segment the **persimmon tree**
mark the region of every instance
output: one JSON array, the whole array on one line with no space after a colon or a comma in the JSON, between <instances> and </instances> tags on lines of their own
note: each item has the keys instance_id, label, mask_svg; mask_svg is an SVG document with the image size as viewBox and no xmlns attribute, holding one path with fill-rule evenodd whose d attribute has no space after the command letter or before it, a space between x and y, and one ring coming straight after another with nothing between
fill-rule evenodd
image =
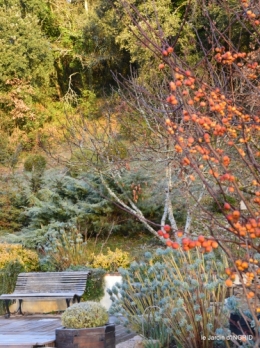
<instances>
[{"instance_id":1,"label":"persimmon tree","mask_svg":"<svg viewBox=\"0 0 260 348\"><path fill-rule=\"evenodd\" d=\"M169 165L173 167L179 166L194 184L199 183L203 185L214 202L218 214L212 212L206 204L198 200L192 190L193 185L186 186L187 191L195 201L200 212L206 214L209 237L201 236L197 238L183 238L180 244L166 235L166 245L176 248L181 247L186 251L199 246L202 252L209 251L219 244L229 256L232 267L226 271L229 277L226 281L227 286L231 285L236 273L239 277L252 314L257 327L258 320L256 316L259 311L256 298L259 291L256 280L260 272L257 267L260 247L259 241L260 235L260 162L259 133L260 129L259 80L260 7L257 2L244 0L207 2L203 0L191 1L191 5L196 7L196 11L191 11L187 20L193 29L196 38L194 44L199 53L198 58L192 65L179 50L178 38L171 39L163 34L159 23L155 30L146 18L130 2L121 0L121 4L131 19L134 34L146 48L161 60L158 66L158 74L168 81L168 91L166 95L162 89L153 94L150 88L139 83L137 101L143 103L143 107L148 105L147 100L160 101L164 116L156 114L151 102L149 112L155 116L158 123L170 137L175 152ZM167 231L157 232L164 238ZM258 332L256 336L256 347L259 343Z\"/></svg>"},{"instance_id":2,"label":"persimmon tree","mask_svg":"<svg viewBox=\"0 0 260 348\"><path fill-rule=\"evenodd\" d=\"M159 74L164 74L168 81L168 96L162 92L152 96L152 90L143 85L138 87L140 95L136 95L137 105L142 103L147 112L149 107L159 125L164 125L167 133L174 143L175 155L174 163L178 163L185 172L189 171L191 181L200 180L225 216L223 223L212 215L212 220L219 224L226 231L226 221L235 229L231 231L229 226L227 231L239 237L246 237L237 231L238 225L233 225L239 222L243 214L257 218L258 192L259 147L257 143L259 126L258 81L258 20L251 10L245 10L245 3L236 2L236 7L227 9L232 18L227 18L226 27L221 31L215 25L214 17L207 6L203 7L204 16L208 18L212 36L207 38L207 52L199 35L196 43L203 53L202 57L192 66L188 66L184 59L175 54L174 49L162 35L160 31L154 33L161 40L159 45L146 36L146 32L153 30L146 21L147 31L142 28L136 18L131 17L136 27L139 31L139 39L145 44L149 41L149 50L152 44L154 54L163 60L158 66ZM230 38L228 34L232 28L232 19L236 26L240 21L242 37L244 29L254 40L255 49L248 45L248 52L240 50ZM161 105L164 115L157 115L147 100L160 98ZM245 213L241 213L240 208L241 200L245 206ZM227 203L228 195L233 195L232 205ZM129 6L123 1L126 12ZM252 247L257 249L257 245L252 242ZM257 237L259 231L254 231ZM204 4L197 1L200 6Z\"/></svg>"}]
</instances>

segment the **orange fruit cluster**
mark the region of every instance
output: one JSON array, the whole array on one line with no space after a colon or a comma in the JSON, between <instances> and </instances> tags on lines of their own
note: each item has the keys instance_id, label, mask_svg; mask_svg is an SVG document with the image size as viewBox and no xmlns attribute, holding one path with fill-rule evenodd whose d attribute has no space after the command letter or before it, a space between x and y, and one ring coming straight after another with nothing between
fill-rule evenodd
<instances>
[{"instance_id":1,"label":"orange fruit cluster","mask_svg":"<svg viewBox=\"0 0 260 348\"><path fill-rule=\"evenodd\" d=\"M205 252L210 252L214 249L218 248L219 244L216 240L207 238L201 235L196 239L182 238L181 243L181 244L170 239L170 235L169 233L171 228L169 225L165 225L162 229L157 232L159 236L165 239L166 239L165 244L169 247L176 249L182 248L183 251L188 251L193 249L197 247L201 249L199 250L204 253ZM183 231L177 231L177 236L180 237L183 235Z\"/></svg>"},{"instance_id":2,"label":"orange fruit cluster","mask_svg":"<svg viewBox=\"0 0 260 348\"><path fill-rule=\"evenodd\" d=\"M239 51L238 53L234 52L233 53L229 51L225 52L225 51L224 47L220 48L216 48L215 50L217 53L215 56L216 61L219 63L226 65L230 65L235 62L238 58L244 58L246 57L246 53L244 52L240 53Z\"/></svg>"},{"instance_id":3,"label":"orange fruit cluster","mask_svg":"<svg viewBox=\"0 0 260 348\"><path fill-rule=\"evenodd\" d=\"M231 214L227 215L227 219L231 222L232 222L232 227L229 228L230 231L237 235L241 237L244 237L252 239L259 238L260 236L260 220L259 218L255 219L253 218L249 218L245 223L244 221L240 222L238 220L238 215L233 215L235 211Z\"/></svg>"},{"instance_id":4,"label":"orange fruit cluster","mask_svg":"<svg viewBox=\"0 0 260 348\"><path fill-rule=\"evenodd\" d=\"M238 270L243 272L244 271L247 269L248 269L249 265L247 261L243 261L239 259L235 261L236 267L237 265Z\"/></svg>"},{"instance_id":5,"label":"orange fruit cluster","mask_svg":"<svg viewBox=\"0 0 260 348\"><path fill-rule=\"evenodd\" d=\"M252 258L248 259L250 260L245 260L239 259L235 261L235 264L239 272L244 272L245 276L246 276L245 281L245 286L250 287L255 277L260 274L260 268L255 269L255 265L257 265L259 261ZM231 269L232 268L227 268L226 267L225 272L229 277L225 282L226 286L230 287L233 286L233 280L235 279L237 272L235 268ZM247 293L247 297L250 298L254 297L254 293L251 291ZM250 269L254 270L253 272L248 270Z\"/></svg>"},{"instance_id":6,"label":"orange fruit cluster","mask_svg":"<svg viewBox=\"0 0 260 348\"><path fill-rule=\"evenodd\" d=\"M250 10L249 9L246 13L249 19L255 19L256 18L256 14Z\"/></svg>"},{"instance_id":7,"label":"orange fruit cluster","mask_svg":"<svg viewBox=\"0 0 260 348\"><path fill-rule=\"evenodd\" d=\"M174 48L170 46L168 48L162 51L162 55L165 57L166 57L174 52Z\"/></svg>"}]
</instances>

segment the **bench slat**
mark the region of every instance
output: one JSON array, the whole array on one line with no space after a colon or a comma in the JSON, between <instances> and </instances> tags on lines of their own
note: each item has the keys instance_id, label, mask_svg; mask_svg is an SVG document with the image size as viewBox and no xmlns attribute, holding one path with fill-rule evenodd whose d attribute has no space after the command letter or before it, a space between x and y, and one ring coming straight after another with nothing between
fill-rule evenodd
<instances>
[{"instance_id":1,"label":"bench slat","mask_svg":"<svg viewBox=\"0 0 260 348\"><path fill-rule=\"evenodd\" d=\"M18 276L16 286L14 292L11 294L4 294L0 296L0 298L5 299L40 298L56 298L72 298L75 296L82 296L85 290L86 285L86 281L90 273L91 272L43 272L45 273L37 272L32 272L30 273L20 273Z\"/></svg>"},{"instance_id":2,"label":"bench slat","mask_svg":"<svg viewBox=\"0 0 260 348\"><path fill-rule=\"evenodd\" d=\"M7 298L5 299L12 298L16 298L37 297L43 297L41 298L48 297L58 297L56 298L62 297L66 298L67 297L74 297L75 293L71 293L67 292L69 293L32 293L24 294L25 293L18 294L4 294L0 296L3 298ZM83 294L75 294L79 296Z\"/></svg>"}]
</instances>

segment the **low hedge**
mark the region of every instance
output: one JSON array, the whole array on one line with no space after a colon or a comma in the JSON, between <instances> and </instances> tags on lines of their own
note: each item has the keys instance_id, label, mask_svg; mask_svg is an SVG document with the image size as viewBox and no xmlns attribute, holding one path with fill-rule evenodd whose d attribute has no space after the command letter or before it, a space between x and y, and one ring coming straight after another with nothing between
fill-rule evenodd
<instances>
[{"instance_id":1,"label":"low hedge","mask_svg":"<svg viewBox=\"0 0 260 348\"><path fill-rule=\"evenodd\" d=\"M92 273L87 277L86 288L82 298L85 301L96 301L96 302L100 301L105 294L105 283L104 276L106 273L106 271L102 269L98 268L90 268L82 266L72 266L65 271L89 271Z\"/></svg>"}]
</instances>

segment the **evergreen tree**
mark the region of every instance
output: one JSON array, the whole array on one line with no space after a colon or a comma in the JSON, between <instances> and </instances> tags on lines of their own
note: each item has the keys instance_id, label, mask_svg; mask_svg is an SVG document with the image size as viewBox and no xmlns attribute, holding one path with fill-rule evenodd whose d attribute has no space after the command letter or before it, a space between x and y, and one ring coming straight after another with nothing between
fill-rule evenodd
<instances>
[{"instance_id":1,"label":"evergreen tree","mask_svg":"<svg viewBox=\"0 0 260 348\"><path fill-rule=\"evenodd\" d=\"M35 111L33 104L37 102L37 92L43 95L49 86L50 76L53 70L53 53L49 42L42 33L40 21L35 13L27 11L18 1L14 1L6 6L3 2L0 7L0 39L1 43L0 48L1 59L0 66L0 125L1 129L10 134L17 128L24 130L31 128L37 127L40 121L38 115Z\"/></svg>"},{"instance_id":2,"label":"evergreen tree","mask_svg":"<svg viewBox=\"0 0 260 348\"><path fill-rule=\"evenodd\" d=\"M196 59L198 53L194 49L194 41L195 37L187 20L185 11L186 1L177 2L169 0L151 0L145 1L131 0L127 1L121 0L115 2L118 23L118 27L116 41L123 48L129 52L131 57L131 61L136 63L140 67L139 74L141 73L142 77L149 76L149 71L153 72L155 60L159 60L153 53L154 49L153 45L156 43L162 45L162 50L165 49L167 44L171 45L176 44L175 50L182 56L188 57L192 60ZM167 43L161 42L162 33L164 33L164 38L167 38ZM145 34L141 37L140 33Z\"/></svg>"},{"instance_id":3,"label":"evergreen tree","mask_svg":"<svg viewBox=\"0 0 260 348\"><path fill-rule=\"evenodd\" d=\"M8 81L16 79L30 82L32 86L38 86L40 87L48 85L50 72L52 71L53 65L53 58L50 45L42 33L39 20L34 13L23 14L22 10L16 3L14 6L8 7L0 7L0 38L1 42L0 51L1 56L0 73L0 82L2 90L9 87Z\"/></svg>"}]
</instances>

